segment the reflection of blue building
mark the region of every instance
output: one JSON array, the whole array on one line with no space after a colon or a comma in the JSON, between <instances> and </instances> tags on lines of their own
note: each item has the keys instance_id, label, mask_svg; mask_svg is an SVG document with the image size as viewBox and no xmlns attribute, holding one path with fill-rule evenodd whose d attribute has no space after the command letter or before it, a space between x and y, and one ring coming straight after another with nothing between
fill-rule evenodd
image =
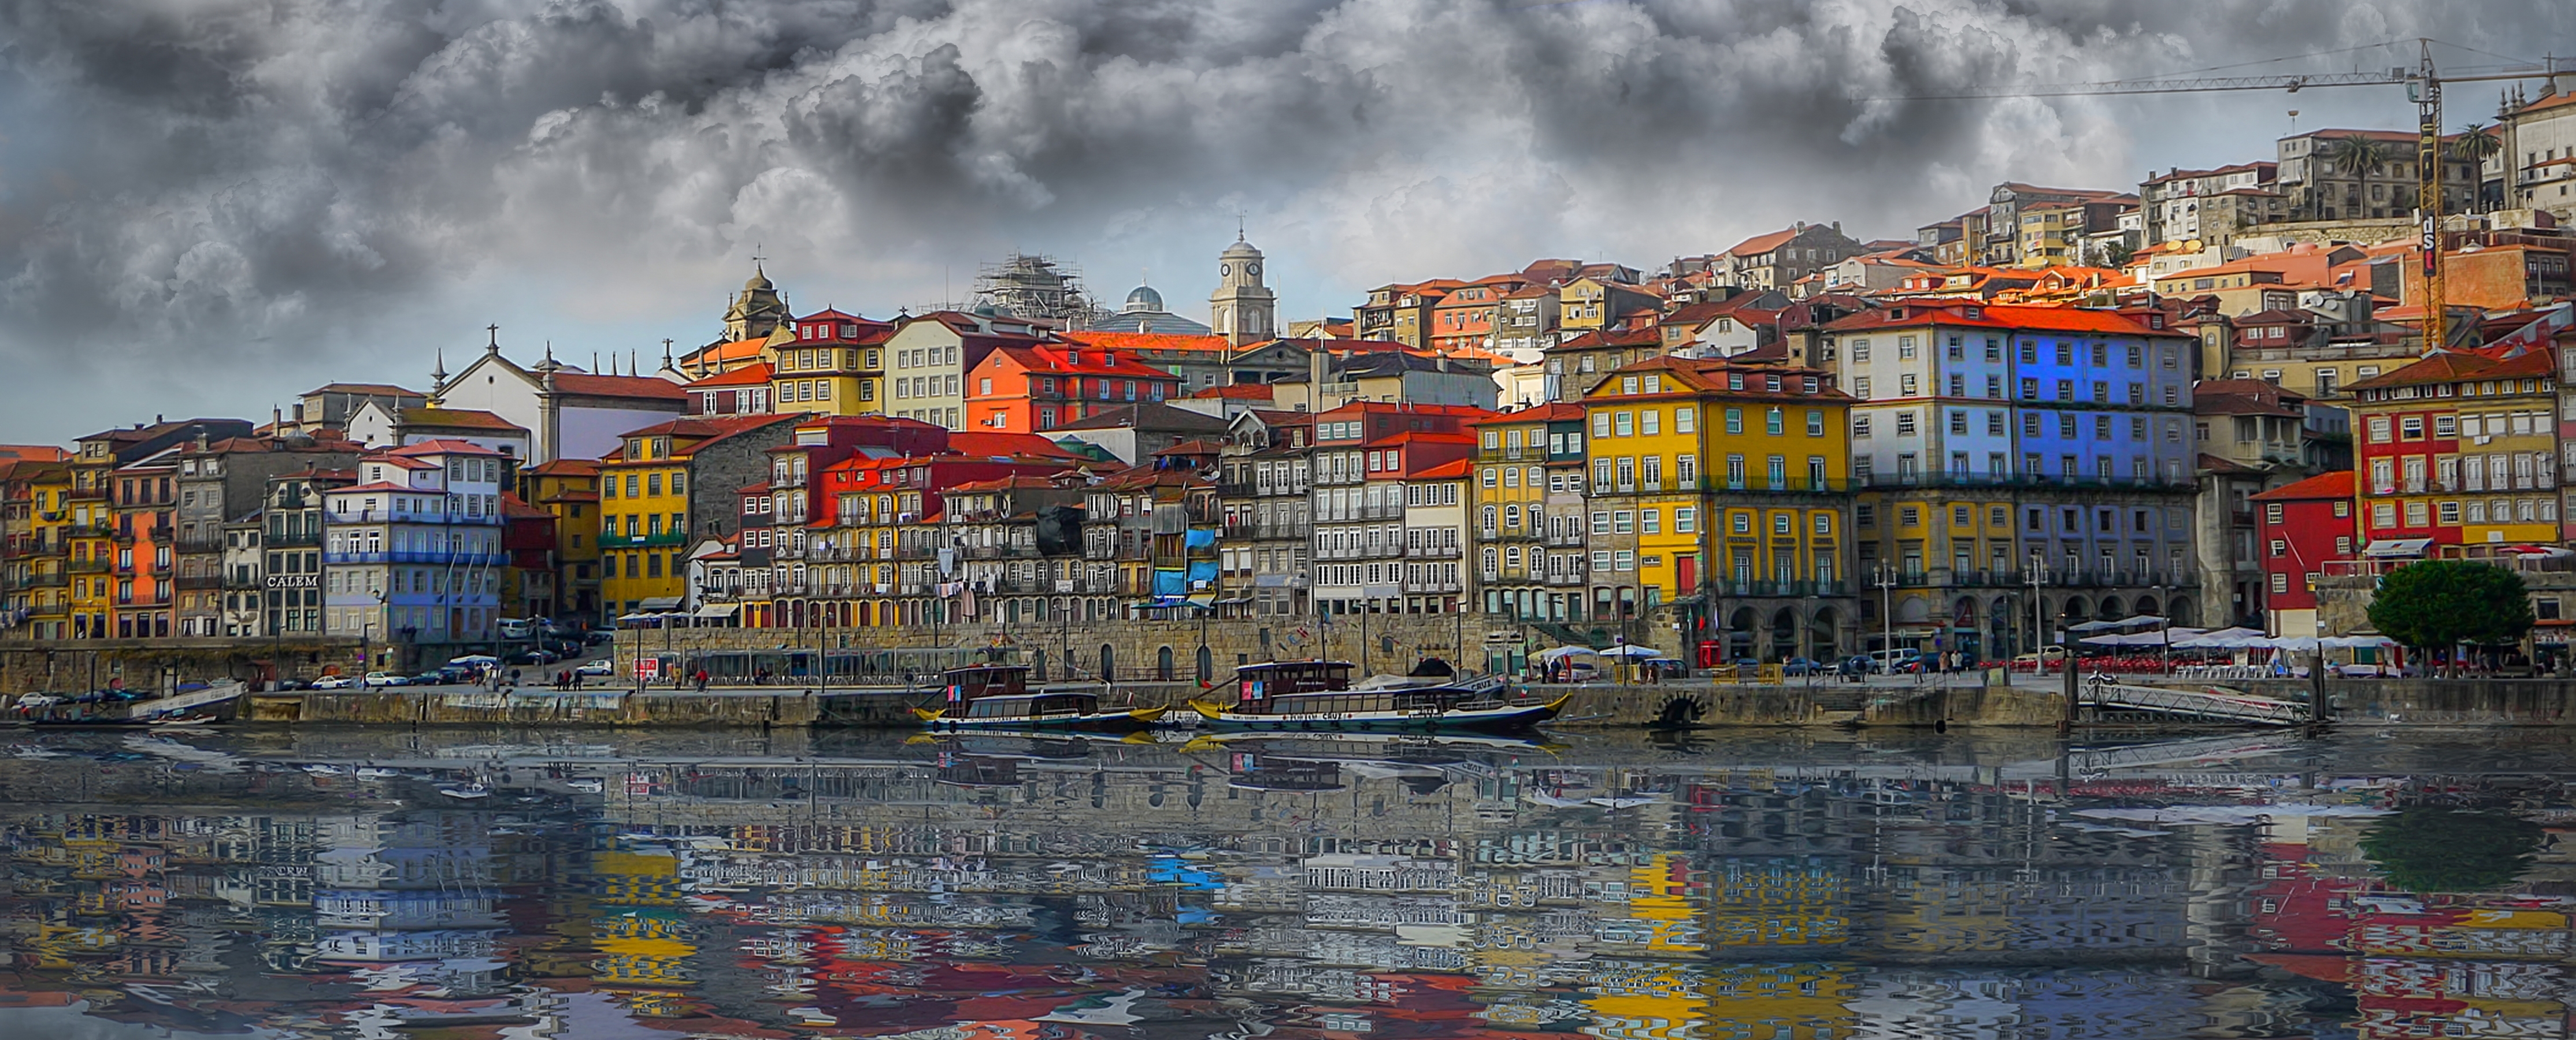
<instances>
[{"instance_id":1,"label":"reflection of blue building","mask_svg":"<svg viewBox=\"0 0 2576 1040\"><path fill-rule=\"evenodd\" d=\"M2195 584L2190 511L2196 457L2191 415L2195 339L2164 329L2162 312L1994 305L1968 300L1913 301L1848 317L1829 325L1823 351L1840 373L1840 387L1861 400L1852 410L1853 481L1862 490L1853 522L1863 578L1889 571L1899 588L1891 603L1893 628L1899 646L1968 651L1991 657L2029 648L2033 618L2028 579L2035 562L2043 574L2040 611L2052 640L2063 612L2087 618L2163 612L2173 589Z\"/></svg>"}]
</instances>

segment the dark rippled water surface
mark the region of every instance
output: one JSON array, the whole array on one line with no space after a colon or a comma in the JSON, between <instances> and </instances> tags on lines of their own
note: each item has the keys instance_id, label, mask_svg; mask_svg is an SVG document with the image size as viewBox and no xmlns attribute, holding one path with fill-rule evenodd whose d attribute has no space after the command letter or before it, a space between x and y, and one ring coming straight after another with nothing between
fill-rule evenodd
<instances>
[{"instance_id":1,"label":"dark rippled water surface","mask_svg":"<svg viewBox=\"0 0 2576 1040\"><path fill-rule=\"evenodd\" d=\"M2552 735L2237 735L2119 740L1767 734L1680 741L1570 736L1549 744L1274 740L1125 742L1033 738L322 730L174 735L19 733L0 765L0 850L8 857L0 955L0 1038L109 1038L220 1035L395 1038L902 1037L932 1038L1395 1037L2557 1037L2568 1031L2576 852L2560 839L2576 815L2570 743Z\"/></svg>"}]
</instances>

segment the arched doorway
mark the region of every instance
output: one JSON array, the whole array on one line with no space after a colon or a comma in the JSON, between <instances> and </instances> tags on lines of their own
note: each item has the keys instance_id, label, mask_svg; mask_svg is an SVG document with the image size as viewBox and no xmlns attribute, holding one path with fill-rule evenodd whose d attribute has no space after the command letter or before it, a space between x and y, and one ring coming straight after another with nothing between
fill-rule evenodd
<instances>
[{"instance_id":1,"label":"arched doorway","mask_svg":"<svg viewBox=\"0 0 2576 1040\"><path fill-rule=\"evenodd\" d=\"M1211 649L1202 645L1197 651L1196 669L1198 682L1204 685L1213 681L1214 660Z\"/></svg>"},{"instance_id":2,"label":"arched doorway","mask_svg":"<svg viewBox=\"0 0 2576 1040\"><path fill-rule=\"evenodd\" d=\"M2197 622L2197 605L2195 600L2188 596L2176 595L2168 602L2169 624L2176 626L2194 626Z\"/></svg>"},{"instance_id":3,"label":"arched doorway","mask_svg":"<svg viewBox=\"0 0 2576 1040\"><path fill-rule=\"evenodd\" d=\"M1948 645L1943 648L1945 652L1965 653L1968 660L1981 660L1987 651L1978 626L1979 611L1977 602L1968 597L1961 597L1952 604Z\"/></svg>"},{"instance_id":4,"label":"arched doorway","mask_svg":"<svg viewBox=\"0 0 2576 1040\"><path fill-rule=\"evenodd\" d=\"M1157 649L1156 662L1156 679L1163 681L1171 681L1175 678L1176 656L1172 647L1164 646Z\"/></svg>"},{"instance_id":5,"label":"arched doorway","mask_svg":"<svg viewBox=\"0 0 2576 1040\"><path fill-rule=\"evenodd\" d=\"M1817 609L1808 631L1808 656L1815 661L1831 663L1841 656L1839 640L1840 619L1838 611L1830 606Z\"/></svg>"},{"instance_id":6,"label":"arched doorway","mask_svg":"<svg viewBox=\"0 0 2576 1040\"><path fill-rule=\"evenodd\" d=\"M1999 597L1990 603L1986 621L1990 636L1985 651L1987 659L2007 658L2022 651L2016 636L2018 622L2022 620L2021 612L2016 610L2011 599Z\"/></svg>"},{"instance_id":7,"label":"arched doorway","mask_svg":"<svg viewBox=\"0 0 2576 1040\"><path fill-rule=\"evenodd\" d=\"M2051 619L2051 637L2071 623L2080 622L2089 618L2088 610L2089 602L2081 596L2071 596L2062 601L2060 614Z\"/></svg>"},{"instance_id":8,"label":"arched doorway","mask_svg":"<svg viewBox=\"0 0 2576 1040\"><path fill-rule=\"evenodd\" d=\"M1798 618L1795 608L1782 607L1771 617L1769 637L1769 650L1765 659L1771 661L1783 661L1798 655Z\"/></svg>"},{"instance_id":9,"label":"arched doorway","mask_svg":"<svg viewBox=\"0 0 2576 1040\"><path fill-rule=\"evenodd\" d=\"M1115 660L1113 647L1104 643L1099 649L1098 664L1099 679L1104 682L1115 682Z\"/></svg>"},{"instance_id":10,"label":"arched doorway","mask_svg":"<svg viewBox=\"0 0 2576 1040\"><path fill-rule=\"evenodd\" d=\"M2106 596L2100 602L2097 609L2097 615L2100 620L2111 621L2119 620L2127 616L2122 610L2122 602L2117 596Z\"/></svg>"},{"instance_id":11,"label":"arched doorway","mask_svg":"<svg viewBox=\"0 0 2576 1040\"><path fill-rule=\"evenodd\" d=\"M2137 615L2160 616L2158 600L2151 596L2141 596L2130 605Z\"/></svg>"},{"instance_id":12,"label":"arched doorway","mask_svg":"<svg viewBox=\"0 0 2576 1040\"><path fill-rule=\"evenodd\" d=\"M1031 678L1036 681L1047 681L1049 677L1047 655L1046 651L1042 648L1033 649L1030 660Z\"/></svg>"},{"instance_id":13,"label":"arched doorway","mask_svg":"<svg viewBox=\"0 0 2576 1040\"><path fill-rule=\"evenodd\" d=\"M1730 617L1728 626L1726 658L1730 662L1752 657L1754 653L1756 616L1750 607L1739 607Z\"/></svg>"}]
</instances>

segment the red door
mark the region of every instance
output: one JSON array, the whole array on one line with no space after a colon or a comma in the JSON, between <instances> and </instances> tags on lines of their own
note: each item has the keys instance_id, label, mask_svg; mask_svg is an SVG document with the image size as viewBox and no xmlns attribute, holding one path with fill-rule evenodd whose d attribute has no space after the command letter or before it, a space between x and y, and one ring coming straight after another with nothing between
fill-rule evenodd
<instances>
[{"instance_id":1,"label":"red door","mask_svg":"<svg viewBox=\"0 0 2576 1040\"><path fill-rule=\"evenodd\" d=\"M1695 555L1678 555L1676 559L1676 586L1675 593L1677 597L1690 595L1697 583L1696 567L1697 560Z\"/></svg>"}]
</instances>

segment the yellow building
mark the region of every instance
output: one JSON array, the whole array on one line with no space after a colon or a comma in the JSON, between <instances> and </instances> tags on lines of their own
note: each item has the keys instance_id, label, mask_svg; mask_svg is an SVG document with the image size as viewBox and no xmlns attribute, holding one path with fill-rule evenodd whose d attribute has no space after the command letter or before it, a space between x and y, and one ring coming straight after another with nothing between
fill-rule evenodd
<instances>
[{"instance_id":1,"label":"yellow building","mask_svg":"<svg viewBox=\"0 0 2576 1040\"><path fill-rule=\"evenodd\" d=\"M113 604L114 516L110 500L111 474L117 462L113 443L102 437L81 440L69 477L70 518L65 537L68 554L70 635L75 638L104 638L109 632Z\"/></svg>"},{"instance_id":2,"label":"yellow building","mask_svg":"<svg viewBox=\"0 0 2576 1040\"><path fill-rule=\"evenodd\" d=\"M773 338L765 350L772 363L772 408L781 413L840 415L878 414L884 410L884 340L894 332L891 326L829 309L793 320L789 339Z\"/></svg>"},{"instance_id":3,"label":"yellow building","mask_svg":"<svg viewBox=\"0 0 2576 1040\"><path fill-rule=\"evenodd\" d=\"M1470 514L1471 557L1475 560L1476 599L1486 614L1537 622L1580 620L1584 606L1584 408L1559 401L1472 423L1478 438ZM1499 648L1489 670L1516 673L1524 662Z\"/></svg>"},{"instance_id":4,"label":"yellow building","mask_svg":"<svg viewBox=\"0 0 2576 1040\"><path fill-rule=\"evenodd\" d=\"M1849 398L1826 371L1774 362L1666 357L1621 367L1585 396L1589 482L1587 537L1592 620L1616 624L1631 641L1661 645L1678 631L1684 649L1720 640L1726 659L1832 658L1843 648L1853 616L1848 600Z\"/></svg>"},{"instance_id":5,"label":"yellow building","mask_svg":"<svg viewBox=\"0 0 2576 1040\"><path fill-rule=\"evenodd\" d=\"M621 449L599 463L599 553L601 610L609 615L675 609L689 596L687 558L693 532L712 536L740 528L740 489L768 480L768 449L783 445L797 414L683 418L623 434Z\"/></svg>"},{"instance_id":6,"label":"yellow building","mask_svg":"<svg viewBox=\"0 0 2576 1040\"><path fill-rule=\"evenodd\" d=\"M25 620L11 630L13 636L42 640L65 638L68 634L71 604L67 541L70 530L70 468L67 462L29 460L11 464L6 471L7 531L7 574L13 586L8 605L26 612Z\"/></svg>"},{"instance_id":7,"label":"yellow building","mask_svg":"<svg viewBox=\"0 0 2576 1040\"><path fill-rule=\"evenodd\" d=\"M2560 540L2557 422L2558 386L2550 351L2535 351L2503 360L2443 351L2392 372L2351 384L2356 490L2362 522L2360 544L2401 539L2429 539L2434 545L2553 544Z\"/></svg>"},{"instance_id":8,"label":"yellow building","mask_svg":"<svg viewBox=\"0 0 2576 1040\"><path fill-rule=\"evenodd\" d=\"M602 532L600 463L591 460L560 459L521 471L523 499L555 516L557 573L555 579L558 614L567 617L597 618L601 609L601 557L599 537Z\"/></svg>"}]
</instances>

